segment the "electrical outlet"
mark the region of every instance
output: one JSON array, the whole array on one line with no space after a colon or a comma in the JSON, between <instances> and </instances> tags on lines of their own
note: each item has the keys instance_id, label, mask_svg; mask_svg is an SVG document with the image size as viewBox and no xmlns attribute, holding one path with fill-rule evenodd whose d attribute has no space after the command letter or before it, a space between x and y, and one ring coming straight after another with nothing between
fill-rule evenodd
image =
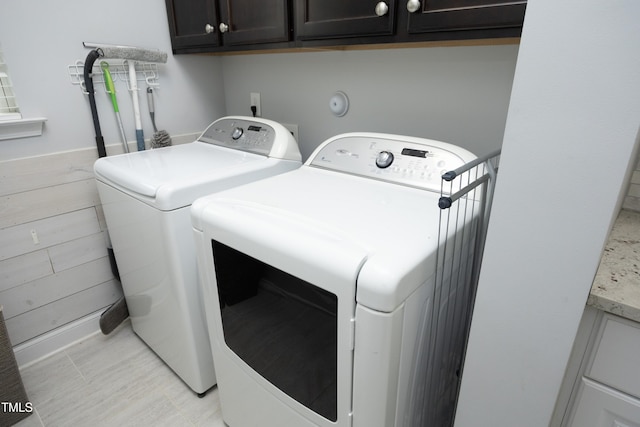
<instances>
[{"instance_id":1,"label":"electrical outlet","mask_svg":"<svg viewBox=\"0 0 640 427\"><path fill-rule=\"evenodd\" d=\"M298 125L294 124L283 124L283 125L286 129L290 131L294 138L298 141Z\"/></svg>"},{"instance_id":2,"label":"electrical outlet","mask_svg":"<svg viewBox=\"0 0 640 427\"><path fill-rule=\"evenodd\" d=\"M258 117L262 117L261 110L260 93L257 93L253 92L251 93L250 94L250 105L251 107L255 106L256 108L256 116Z\"/></svg>"}]
</instances>

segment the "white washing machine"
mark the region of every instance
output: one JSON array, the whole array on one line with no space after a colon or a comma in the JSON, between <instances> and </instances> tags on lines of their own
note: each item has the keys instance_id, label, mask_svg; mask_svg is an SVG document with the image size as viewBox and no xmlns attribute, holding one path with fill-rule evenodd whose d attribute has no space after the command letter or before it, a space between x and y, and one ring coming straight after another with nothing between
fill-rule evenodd
<instances>
[{"instance_id":1,"label":"white washing machine","mask_svg":"<svg viewBox=\"0 0 640 427\"><path fill-rule=\"evenodd\" d=\"M195 392L201 394L217 383L197 279L196 253L192 235L189 211L192 202L199 197L301 167L301 158L296 141L282 125L268 120L244 117L224 117L212 123L196 141L187 144L102 158L96 161L94 168L99 192L120 275L133 329L140 338Z\"/></svg>"},{"instance_id":2,"label":"white washing machine","mask_svg":"<svg viewBox=\"0 0 640 427\"><path fill-rule=\"evenodd\" d=\"M223 418L230 427L356 426L360 427L421 426L426 419L436 420L430 425L445 426L452 416L457 386L456 368L448 360L462 361L463 339L457 339L446 354L436 354L438 376L428 369L429 339L439 225L440 174L475 159L474 155L464 149L437 141L385 134L353 133L333 137L320 145L305 164L297 170L199 199L191 207L207 321L217 370ZM448 230L452 237L473 224L474 213L463 213L457 229ZM441 290L452 301L461 297L460 289ZM431 378L436 378L437 393L427 393ZM449 316L444 303L438 316ZM441 331L443 338L454 331Z\"/></svg>"}]
</instances>

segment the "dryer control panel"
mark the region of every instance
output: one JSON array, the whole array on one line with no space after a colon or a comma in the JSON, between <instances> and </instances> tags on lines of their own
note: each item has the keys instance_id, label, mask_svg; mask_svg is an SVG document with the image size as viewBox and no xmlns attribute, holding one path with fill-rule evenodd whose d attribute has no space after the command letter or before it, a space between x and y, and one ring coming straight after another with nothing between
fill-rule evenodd
<instances>
[{"instance_id":1,"label":"dryer control panel","mask_svg":"<svg viewBox=\"0 0 640 427\"><path fill-rule=\"evenodd\" d=\"M335 136L320 145L305 164L309 166L332 170L433 191L440 191L441 177L445 172L455 169L477 158L472 153L460 147L439 141L405 136L371 133L352 133Z\"/></svg>"}]
</instances>

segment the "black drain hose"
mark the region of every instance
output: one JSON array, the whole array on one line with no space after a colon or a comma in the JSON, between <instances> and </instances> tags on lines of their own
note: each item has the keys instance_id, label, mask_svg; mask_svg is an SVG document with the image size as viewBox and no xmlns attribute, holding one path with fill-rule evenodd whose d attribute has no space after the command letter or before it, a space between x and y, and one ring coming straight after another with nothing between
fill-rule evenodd
<instances>
[{"instance_id":1,"label":"black drain hose","mask_svg":"<svg viewBox=\"0 0 640 427\"><path fill-rule=\"evenodd\" d=\"M106 151L103 137L101 131L96 104L94 87L92 77L92 69L94 64L97 59L103 56L103 52L99 48L89 52L84 64L84 72L83 72L85 87L88 93L92 116L96 135L95 138L99 157L106 157ZM112 272L119 281L120 277L114 253L107 234L107 248Z\"/></svg>"},{"instance_id":2,"label":"black drain hose","mask_svg":"<svg viewBox=\"0 0 640 427\"><path fill-rule=\"evenodd\" d=\"M94 87L92 77L92 69L95 62L98 58L104 56L102 51L98 48L89 52L85 61L83 74L86 89L88 93L92 116L96 135L95 138L99 157L106 157L106 151L103 137L101 132L95 99ZM99 323L101 331L105 335L109 334L129 316L128 308L124 297L121 298L104 311L101 316ZM120 281L120 277L113 249L109 242L107 245L108 254L113 275ZM108 238L108 230L105 232Z\"/></svg>"},{"instance_id":3,"label":"black drain hose","mask_svg":"<svg viewBox=\"0 0 640 427\"><path fill-rule=\"evenodd\" d=\"M95 99L94 87L92 77L92 69L95 61L102 55L99 49L96 49L89 52L84 64L84 74L83 72L85 87L89 96L89 101L96 135L95 138L99 157L106 157L106 151L103 137L101 131Z\"/></svg>"}]
</instances>

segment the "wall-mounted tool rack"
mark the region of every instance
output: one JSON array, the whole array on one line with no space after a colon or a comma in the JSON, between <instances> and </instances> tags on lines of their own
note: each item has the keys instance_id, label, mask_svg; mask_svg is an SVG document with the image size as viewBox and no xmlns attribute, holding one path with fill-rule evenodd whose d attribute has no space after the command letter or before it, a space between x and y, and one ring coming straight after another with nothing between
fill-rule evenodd
<instances>
[{"instance_id":1,"label":"wall-mounted tool rack","mask_svg":"<svg viewBox=\"0 0 640 427\"><path fill-rule=\"evenodd\" d=\"M104 77L100 64L103 60L109 63L109 70L115 85L119 81L125 82L127 86L127 90L131 90L129 79L129 70L127 60L109 59L99 59L94 65L92 72L92 78L95 85L101 84L107 94L108 92L104 81ZM159 86L159 75L156 63L150 63L135 61L136 76L136 80L140 82L144 82L149 86L154 88ZM80 86L83 93L88 94L85 86L84 77L84 60L77 60L74 64L68 66L68 71L70 78L72 84Z\"/></svg>"}]
</instances>

